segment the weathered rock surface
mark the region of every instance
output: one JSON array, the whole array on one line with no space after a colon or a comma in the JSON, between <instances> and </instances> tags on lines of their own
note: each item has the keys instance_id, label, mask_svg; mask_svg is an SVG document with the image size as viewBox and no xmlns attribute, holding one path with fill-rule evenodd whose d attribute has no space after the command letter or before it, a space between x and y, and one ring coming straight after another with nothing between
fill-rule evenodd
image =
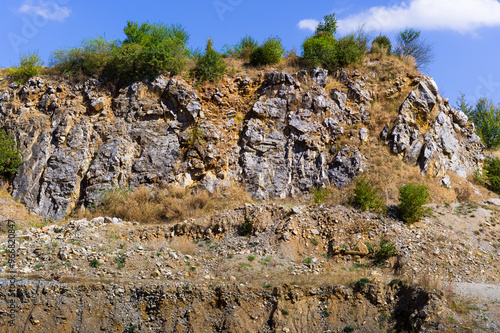
<instances>
[{"instance_id":1,"label":"weathered rock surface","mask_svg":"<svg viewBox=\"0 0 500 333\"><path fill-rule=\"evenodd\" d=\"M255 198L262 199L294 195L331 184L341 187L346 185L364 169L364 157L356 145L372 139L367 128L359 126L355 133L344 133L346 127L362 124L370 128L371 115L367 109L374 96L358 72L350 76L344 71L336 75L345 89L324 90L329 78L326 70L315 68L309 75L305 69L293 75L282 72L273 72L258 79L240 78L228 79L217 89L206 89L200 95L182 79L161 77L151 82L137 82L114 93L101 82L93 79L77 85L44 78L31 79L23 86L12 85L0 95L0 125L17 138L24 162L12 183L13 195L31 210L47 217L59 219L79 204L89 205L97 201L102 191L112 187L161 186L172 184L183 186L198 186L213 192L234 182L242 183ZM425 77L416 77L412 83L415 87L401 107L399 118L383 133L394 153L399 154L410 164L420 166L423 173L442 177L448 169L462 176L472 173L483 159L482 146L466 116L450 107L447 101L441 98L433 81ZM337 141L346 134L350 136L354 144L340 146Z\"/></svg>"},{"instance_id":2,"label":"weathered rock surface","mask_svg":"<svg viewBox=\"0 0 500 333\"><path fill-rule=\"evenodd\" d=\"M411 165L419 165L423 174L443 178L448 170L452 171L465 178L469 174L473 174L485 159L483 152L484 147L479 138L474 132L473 124L467 122L467 117L463 112L453 109L449 104L448 100L443 98L439 95L437 85L431 78L423 77L414 80L415 87L408 96L399 109L399 115L392 128L386 127L381 134L382 138L387 140L392 152L401 156L405 162Z\"/></svg>"}]
</instances>

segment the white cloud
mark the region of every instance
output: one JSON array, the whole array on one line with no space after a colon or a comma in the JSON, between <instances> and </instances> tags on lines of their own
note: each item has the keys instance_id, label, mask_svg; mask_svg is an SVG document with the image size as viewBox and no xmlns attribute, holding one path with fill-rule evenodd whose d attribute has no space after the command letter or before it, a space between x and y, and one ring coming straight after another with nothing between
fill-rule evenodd
<instances>
[{"instance_id":1,"label":"white cloud","mask_svg":"<svg viewBox=\"0 0 500 333\"><path fill-rule=\"evenodd\" d=\"M303 19L305 20L301 20L298 24L298 27L302 30L307 30L315 31L316 28L319 23L320 22L314 19Z\"/></svg>"},{"instance_id":2,"label":"white cloud","mask_svg":"<svg viewBox=\"0 0 500 333\"><path fill-rule=\"evenodd\" d=\"M451 30L463 33L473 33L477 28L500 26L500 2L496 0L409 0L398 5L373 7L361 13L349 16L338 21L339 25L338 31L343 34L355 31L357 28L363 25L366 31L383 32L387 32L401 30L407 27L412 27L424 30Z\"/></svg>"},{"instance_id":3,"label":"white cloud","mask_svg":"<svg viewBox=\"0 0 500 333\"><path fill-rule=\"evenodd\" d=\"M61 22L71 14L71 10L65 6L61 6L54 1L44 1L40 0L36 1L36 3L32 0L25 0L24 4L19 8L19 12L27 14L38 15L48 20L60 21Z\"/></svg>"}]
</instances>

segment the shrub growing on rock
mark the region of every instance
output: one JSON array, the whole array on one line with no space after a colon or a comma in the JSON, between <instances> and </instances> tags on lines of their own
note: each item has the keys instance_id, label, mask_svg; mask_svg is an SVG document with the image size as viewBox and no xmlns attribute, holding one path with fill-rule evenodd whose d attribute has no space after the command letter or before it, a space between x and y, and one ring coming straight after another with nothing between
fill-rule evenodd
<instances>
[{"instance_id":1,"label":"shrub growing on rock","mask_svg":"<svg viewBox=\"0 0 500 333\"><path fill-rule=\"evenodd\" d=\"M350 203L355 207L363 211L372 210L376 212L381 213L385 212L387 208L382 197L377 190L371 184L366 178L361 178L355 183L354 194L350 199Z\"/></svg>"},{"instance_id":2,"label":"shrub growing on rock","mask_svg":"<svg viewBox=\"0 0 500 333\"><path fill-rule=\"evenodd\" d=\"M57 71L63 74L80 74L88 75L101 74L111 58L112 53L117 47L118 43L115 41L109 41L102 37L92 39L84 40L79 47L58 50L52 53L51 58L51 63Z\"/></svg>"},{"instance_id":3,"label":"shrub growing on rock","mask_svg":"<svg viewBox=\"0 0 500 333\"><path fill-rule=\"evenodd\" d=\"M333 35L326 33L319 33L321 34L316 34L308 38L303 42L302 47L303 51L302 54L302 58L308 62L310 62L312 66L318 66L328 68L336 62L336 49L337 41Z\"/></svg>"},{"instance_id":4,"label":"shrub growing on rock","mask_svg":"<svg viewBox=\"0 0 500 333\"><path fill-rule=\"evenodd\" d=\"M43 62L39 56L37 51L33 51L35 52L23 54L20 59L20 62L18 66L9 70L9 73L17 83L21 84L25 82L32 77L40 74L42 66L43 66Z\"/></svg>"},{"instance_id":5,"label":"shrub growing on rock","mask_svg":"<svg viewBox=\"0 0 500 333\"><path fill-rule=\"evenodd\" d=\"M282 45L281 40L277 37L271 37L265 41L262 45L254 49L250 54L250 63L255 66L262 65L276 64L280 61L285 53L284 47Z\"/></svg>"},{"instance_id":6,"label":"shrub growing on rock","mask_svg":"<svg viewBox=\"0 0 500 333\"><path fill-rule=\"evenodd\" d=\"M412 184L405 184L399 188L399 199L398 212L403 221L407 223L413 223L419 221L423 215L430 212L430 208L423 206L427 204L430 198L428 187L424 185Z\"/></svg>"},{"instance_id":7,"label":"shrub growing on rock","mask_svg":"<svg viewBox=\"0 0 500 333\"><path fill-rule=\"evenodd\" d=\"M117 78L124 82L147 78L153 78L162 73L169 72L176 74L180 72L186 64L189 53L187 46L189 35L180 25L149 24L148 22L140 24L129 21L124 29L126 37L121 46L114 51L111 59L105 71L107 75L113 78Z\"/></svg>"},{"instance_id":8,"label":"shrub growing on rock","mask_svg":"<svg viewBox=\"0 0 500 333\"><path fill-rule=\"evenodd\" d=\"M205 54L196 61L196 66L193 71L194 76L201 81L205 81L216 82L220 80L225 73L226 68L226 64L223 59L222 55L213 50L213 43L210 38L207 43Z\"/></svg>"},{"instance_id":9,"label":"shrub growing on rock","mask_svg":"<svg viewBox=\"0 0 500 333\"><path fill-rule=\"evenodd\" d=\"M20 165L23 163L22 158L14 140L9 136L11 135L6 134L4 130L0 130L0 175L4 174L15 173Z\"/></svg>"}]
</instances>

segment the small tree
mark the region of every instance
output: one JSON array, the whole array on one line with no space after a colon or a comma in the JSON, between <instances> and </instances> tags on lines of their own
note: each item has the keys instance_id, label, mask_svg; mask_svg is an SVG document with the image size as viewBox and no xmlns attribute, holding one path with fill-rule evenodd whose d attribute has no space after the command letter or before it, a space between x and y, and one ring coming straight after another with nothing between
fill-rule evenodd
<instances>
[{"instance_id":1,"label":"small tree","mask_svg":"<svg viewBox=\"0 0 500 333\"><path fill-rule=\"evenodd\" d=\"M457 102L457 107L466 114L476 127L476 131L484 144L488 149L500 147L500 103L496 108L492 100L485 98L481 98L476 101L476 106L473 108L466 102L465 95L462 93Z\"/></svg>"},{"instance_id":2,"label":"small tree","mask_svg":"<svg viewBox=\"0 0 500 333\"><path fill-rule=\"evenodd\" d=\"M430 197L427 186L423 185L413 184L407 184L399 187L399 200L398 211L401 218L407 223L413 223L419 221L423 215L430 212L429 208L423 206L429 202Z\"/></svg>"},{"instance_id":3,"label":"small tree","mask_svg":"<svg viewBox=\"0 0 500 333\"><path fill-rule=\"evenodd\" d=\"M221 54L217 53L213 48L213 43L210 38L207 43L205 54L199 58L193 71L194 76L201 81L208 81L215 82L220 80L225 73L226 68L226 64L223 59Z\"/></svg>"},{"instance_id":4,"label":"small tree","mask_svg":"<svg viewBox=\"0 0 500 333\"><path fill-rule=\"evenodd\" d=\"M425 67L427 65L432 62L434 56L433 55L432 46L420 38L421 32L415 29L411 28L406 28L397 35L396 40L396 48L395 53L399 55L406 56L410 56L414 58L419 68Z\"/></svg>"},{"instance_id":5,"label":"small tree","mask_svg":"<svg viewBox=\"0 0 500 333\"><path fill-rule=\"evenodd\" d=\"M338 23L335 17L335 13L334 13L324 16L323 22L320 22L316 28L315 33L315 34L326 33L333 35L335 35L337 30L338 24Z\"/></svg>"},{"instance_id":6,"label":"small tree","mask_svg":"<svg viewBox=\"0 0 500 333\"><path fill-rule=\"evenodd\" d=\"M10 136L11 135L6 134L4 130L0 130L0 173L5 175L11 173L15 173L20 165L23 164L21 154L17 148L16 143Z\"/></svg>"},{"instance_id":7,"label":"small tree","mask_svg":"<svg viewBox=\"0 0 500 333\"><path fill-rule=\"evenodd\" d=\"M43 62L39 56L38 51L31 52L26 53L21 56L19 65L16 67L9 70L10 74L17 83L21 84L25 82L32 77L40 74L42 66L43 66Z\"/></svg>"},{"instance_id":8,"label":"small tree","mask_svg":"<svg viewBox=\"0 0 500 333\"><path fill-rule=\"evenodd\" d=\"M483 168L485 172L485 177L491 189L492 190L497 193L500 193L500 160L496 157L486 160L485 164Z\"/></svg>"}]
</instances>

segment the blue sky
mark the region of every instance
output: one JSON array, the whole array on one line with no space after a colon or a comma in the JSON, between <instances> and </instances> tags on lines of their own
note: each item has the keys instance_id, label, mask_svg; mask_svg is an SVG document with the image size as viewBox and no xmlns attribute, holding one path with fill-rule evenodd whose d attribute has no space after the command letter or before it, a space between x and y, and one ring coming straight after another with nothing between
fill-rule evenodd
<instances>
[{"instance_id":1,"label":"blue sky","mask_svg":"<svg viewBox=\"0 0 500 333\"><path fill-rule=\"evenodd\" d=\"M244 36L248 34L261 41L270 36L280 36L287 49L297 48L298 52L304 39L312 34L315 24L327 14L334 12L339 20L339 35L348 34L364 23L367 31L375 35L382 33L393 39L397 32L408 26L422 30L422 36L434 46L435 59L425 72L436 80L442 94L454 104L460 91L465 93L471 102L480 97L487 97L500 104L500 2L496 0L436 0L350 1L346 0L330 1L304 1L240 0L156 1L148 0L138 1L124 0L120 1L33 0L4 1L0 3L2 18L0 22L0 67L9 67L17 64L21 53L37 49L47 64L51 52L59 48L76 46L84 39L103 35L107 38L124 39L122 30L128 20L140 22L144 21L181 24L190 34L190 48L204 47L208 38L213 38L216 48L220 49L226 44L235 44Z\"/></svg>"}]
</instances>

